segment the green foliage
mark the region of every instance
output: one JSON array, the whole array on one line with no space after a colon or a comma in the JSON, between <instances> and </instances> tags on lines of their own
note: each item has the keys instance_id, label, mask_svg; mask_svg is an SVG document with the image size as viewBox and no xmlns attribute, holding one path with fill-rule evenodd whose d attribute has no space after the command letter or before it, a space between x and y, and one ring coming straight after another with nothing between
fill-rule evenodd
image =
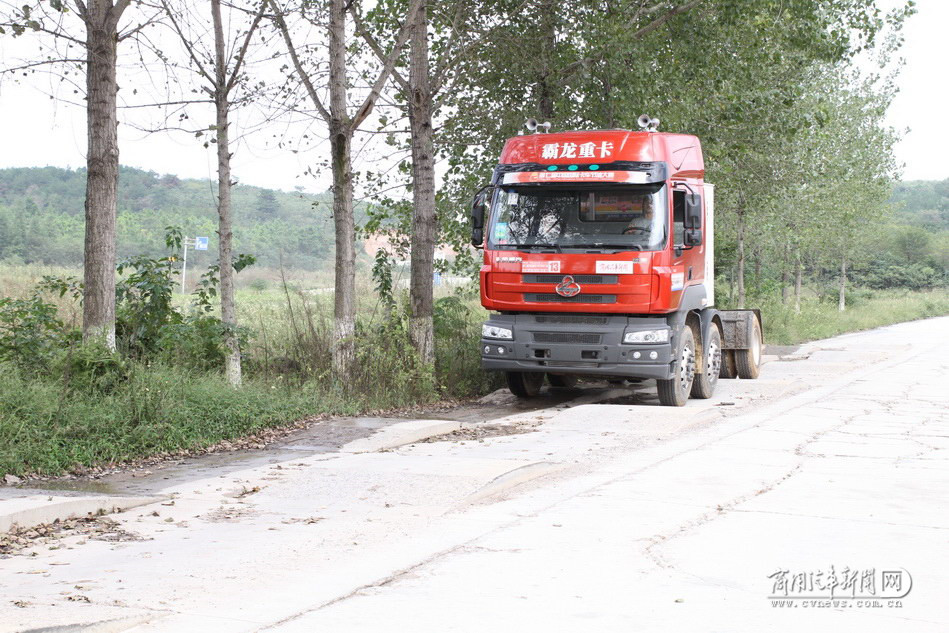
<instances>
[{"instance_id":1,"label":"green foliage","mask_svg":"<svg viewBox=\"0 0 949 633\"><path fill-rule=\"evenodd\" d=\"M76 333L69 330L58 315L58 308L55 304L48 302L38 293L26 299L0 297L0 361L13 363L25 372L37 372L46 371L57 353L76 339Z\"/></svg>"},{"instance_id":2,"label":"green foliage","mask_svg":"<svg viewBox=\"0 0 949 633\"><path fill-rule=\"evenodd\" d=\"M143 357L156 351L164 326L181 323L183 316L174 308L173 299L176 272L173 267L177 257L170 255L158 259L142 256L132 257L119 264L117 268L120 278L116 285L116 338L122 349L133 357Z\"/></svg>"},{"instance_id":3,"label":"green foliage","mask_svg":"<svg viewBox=\"0 0 949 633\"><path fill-rule=\"evenodd\" d=\"M485 393L501 387L501 375L496 372L486 372L481 369L480 334L482 319L480 314L472 310L472 300L464 298L463 294L457 294L436 299L434 306L434 324L436 347L436 361L435 366L436 376L446 393L455 397L468 397Z\"/></svg>"},{"instance_id":4,"label":"green foliage","mask_svg":"<svg viewBox=\"0 0 949 633\"><path fill-rule=\"evenodd\" d=\"M874 261L864 269L854 272L851 276L854 283L874 289L889 289L902 288L910 290L920 290L946 286L949 282L945 271L939 271L922 263L897 263L890 261Z\"/></svg>"},{"instance_id":5,"label":"green foliage","mask_svg":"<svg viewBox=\"0 0 949 633\"><path fill-rule=\"evenodd\" d=\"M835 336L842 333L869 329L894 323L949 314L949 291L943 289L926 292L911 292L906 290L868 291L864 289L848 296L848 309L844 312L838 312L836 295L827 296L826 300L806 298L802 301L801 312L797 314L791 306L782 304L778 297L756 298L756 307L760 307L767 343L783 345L794 344Z\"/></svg>"},{"instance_id":6,"label":"green foliage","mask_svg":"<svg viewBox=\"0 0 949 633\"><path fill-rule=\"evenodd\" d=\"M395 308L395 300L393 294L393 285L392 270L394 263L392 258L385 249L379 249L376 253L374 262L371 273L379 299L387 313L390 314Z\"/></svg>"},{"instance_id":7,"label":"green foliage","mask_svg":"<svg viewBox=\"0 0 949 633\"><path fill-rule=\"evenodd\" d=\"M59 351L51 367L50 376L62 378L66 393L70 394L81 393L111 393L127 384L129 365L127 361L100 342L77 343Z\"/></svg>"}]
</instances>

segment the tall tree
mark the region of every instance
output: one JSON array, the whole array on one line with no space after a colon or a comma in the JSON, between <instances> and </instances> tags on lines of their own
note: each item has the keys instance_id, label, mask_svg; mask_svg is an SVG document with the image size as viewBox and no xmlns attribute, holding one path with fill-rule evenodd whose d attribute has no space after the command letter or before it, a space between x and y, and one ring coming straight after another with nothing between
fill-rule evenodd
<instances>
[{"instance_id":1,"label":"tall tree","mask_svg":"<svg viewBox=\"0 0 949 633\"><path fill-rule=\"evenodd\" d=\"M434 106L429 64L428 7L423 4L410 19L412 26L410 49L408 96L407 100L411 132L413 199L412 241L410 267L410 291L411 313L409 334L412 343L424 364L434 363L433 281L436 226L435 207L436 203L432 111Z\"/></svg>"},{"instance_id":2,"label":"tall tree","mask_svg":"<svg viewBox=\"0 0 949 633\"><path fill-rule=\"evenodd\" d=\"M70 47L76 45L84 48L85 89L87 120L87 182L85 207L83 338L103 340L110 348L115 349L116 214L119 158L117 106L117 57L119 43L140 31L145 23L120 34L119 23L132 0L58 0L49 2L18 5L7 3L0 11L0 32L10 29L16 37L28 32L49 37ZM81 61L69 55L59 56L58 51L53 54L45 53L43 58L8 70L16 71L41 65L74 64Z\"/></svg>"},{"instance_id":3,"label":"tall tree","mask_svg":"<svg viewBox=\"0 0 949 633\"><path fill-rule=\"evenodd\" d=\"M173 3L168 0L162 0L161 4L170 23L187 54L192 69L204 82L204 89L213 101L215 112L214 129L218 164L218 197L217 202L218 220L221 317L226 329L226 375L231 385L240 386L242 373L234 288L235 263L233 253L233 240L231 190L231 131L230 114L235 105L234 92L243 92L239 99L245 102L253 96L254 90L247 87L245 68L248 51L260 25L269 0L259 0L255 11L249 17L249 25L243 27L236 37L226 38L220 0L211 0L210 7L213 29L213 52L203 48L199 37L194 36L188 28L188 22L198 20L198 16L189 12L189 3ZM236 51L232 56L227 55L226 39L232 39L231 48Z\"/></svg>"},{"instance_id":4,"label":"tall tree","mask_svg":"<svg viewBox=\"0 0 949 633\"><path fill-rule=\"evenodd\" d=\"M324 84L329 91L329 108L325 104L317 88L322 74L315 65L306 65L301 56L301 50L295 45L287 18L315 23L317 16L312 14L308 2L303 2L294 11L280 6L274 0L270 0L274 10L274 20L283 37L296 76L327 128L330 144L330 161L333 178L333 211L336 240L333 367L337 380L345 382L350 375L355 356L354 340L356 319L355 262L355 224L353 204L352 141L357 129L371 113L408 38L412 25L407 19L398 31L393 44L371 84L369 91L354 114L350 115L347 103L350 77L347 73L346 1L342 0L328 0L327 44L328 70ZM417 12L422 0L412 0L407 15L412 17Z\"/></svg>"},{"instance_id":5,"label":"tall tree","mask_svg":"<svg viewBox=\"0 0 949 633\"><path fill-rule=\"evenodd\" d=\"M434 363L434 257L438 236L435 166L437 148L433 120L439 108L443 91L452 90L450 85L465 57L473 55L479 38L486 28L486 16L470 11L469 5L459 0L441 3L423 2L414 14L406 0L396 0L378 4L369 15L369 22L375 27L372 33L356 10L350 8L359 33L380 60L386 60L380 41L392 37L398 26L390 19L404 7L411 30L408 57L393 68L393 75L400 90L399 102L409 122L409 145L411 157L412 212L409 224L410 258L410 339L422 362L428 364Z\"/></svg>"}]
</instances>

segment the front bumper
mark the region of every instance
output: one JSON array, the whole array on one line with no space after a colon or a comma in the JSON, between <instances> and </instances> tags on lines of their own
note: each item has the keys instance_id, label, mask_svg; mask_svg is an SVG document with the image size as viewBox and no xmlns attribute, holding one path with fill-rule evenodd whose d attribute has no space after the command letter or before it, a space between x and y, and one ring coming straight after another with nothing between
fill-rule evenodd
<instances>
[{"instance_id":1,"label":"front bumper","mask_svg":"<svg viewBox=\"0 0 949 633\"><path fill-rule=\"evenodd\" d=\"M668 379L673 377L673 336L668 343L654 344L622 344L625 332L665 328L668 322L662 317L634 317L622 315L585 315L566 313L525 314L491 315L487 324L509 329L513 332L513 340L506 340L482 338L480 342L482 367L488 370L542 372L583 375Z\"/></svg>"}]
</instances>

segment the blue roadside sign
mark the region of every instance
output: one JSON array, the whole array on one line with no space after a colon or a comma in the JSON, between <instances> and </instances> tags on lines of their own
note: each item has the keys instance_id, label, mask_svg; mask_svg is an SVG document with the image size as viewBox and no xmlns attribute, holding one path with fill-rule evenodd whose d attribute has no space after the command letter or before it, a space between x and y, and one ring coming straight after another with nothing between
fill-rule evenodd
<instances>
[{"instance_id":1,"label":"blue roadside sign","mask_svg":"<svg viewBox=\"0 0 949 633\"><path fill-rule=\"evenodd\" d=\"M195 242L194 246L195 250L208 250L209 237L195 237Z\"/></svg>"}]
</instances>

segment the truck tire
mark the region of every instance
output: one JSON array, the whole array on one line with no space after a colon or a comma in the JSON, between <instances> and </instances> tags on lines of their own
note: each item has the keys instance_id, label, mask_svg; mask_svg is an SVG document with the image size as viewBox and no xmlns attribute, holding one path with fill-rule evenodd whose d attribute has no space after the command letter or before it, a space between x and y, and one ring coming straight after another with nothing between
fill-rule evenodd
<instances>
[{"instance_id":1,"label":"truck tire","mask_svg":"<svg viewBox=\"0 0 949 633\"><path fill-rule=\"evenodd\" d=\"M759 377L760 369L762 335L760 324L756 316L752 316L750 326L749 337L748 335L749 347L746 349L735 350L735 363L738 375L742 379L755 379Z\"/></svg>"},{"instance_id":2,"label":"truck tire","mask_svg":"<svg viewBox=\"0 0 949 633\"><path fill-rule=\"evenodd\" d=\"M657 381L658 392L660 403L665 406L684 406L689 398L695 375L695 346L694 337L690 328L686 326L682 329L676 351L676 361L673 379Z\"/></svg>"},{"instance_id":3,"label":"truck tire","mask_svg":"<svg viewBox=\"0 0 949 633\"><path fill-rule=\"evenodd\" d=\"M548 381L551 387L559 389L573 389L576 385L578 381L577 377L573 375L553 374L548 373L547 376Z\"/></svg>"},{"instance_id":4,"label":"truck tire","mask_svg":"<svg viewBox=\"0 0 949 633\"><path fill-rule=\"evenodd\" d=\"M722 355L722 359L719 378L724 379L733 379L737 377L737 371L735 357L735 350L723 350Z\"/></svg>"},{"instance_id":5,"label":"truck tire","mask_svg":"<svg viewBox=\"0 0 949 633\"><path fill-rule=\"evenodd\" d=\"M512 393L519 398L530 398L539 395L544 379L544 373L536 372L506 372L507 383Z\"/></svg>"},{"instance_id":6,"label":"truck tire","mask_svg":"<svg viewBox=\"0 0 949 633\"><path fill-rule=\"evenodd\" d=\"M706 399L712 397L720 375L722 362L721 334L713 322L708 329L708 339L703 356L704 360L704 366L701 371L697 371L691 390L691 398Z\"/></svg>"}]
</instances>

